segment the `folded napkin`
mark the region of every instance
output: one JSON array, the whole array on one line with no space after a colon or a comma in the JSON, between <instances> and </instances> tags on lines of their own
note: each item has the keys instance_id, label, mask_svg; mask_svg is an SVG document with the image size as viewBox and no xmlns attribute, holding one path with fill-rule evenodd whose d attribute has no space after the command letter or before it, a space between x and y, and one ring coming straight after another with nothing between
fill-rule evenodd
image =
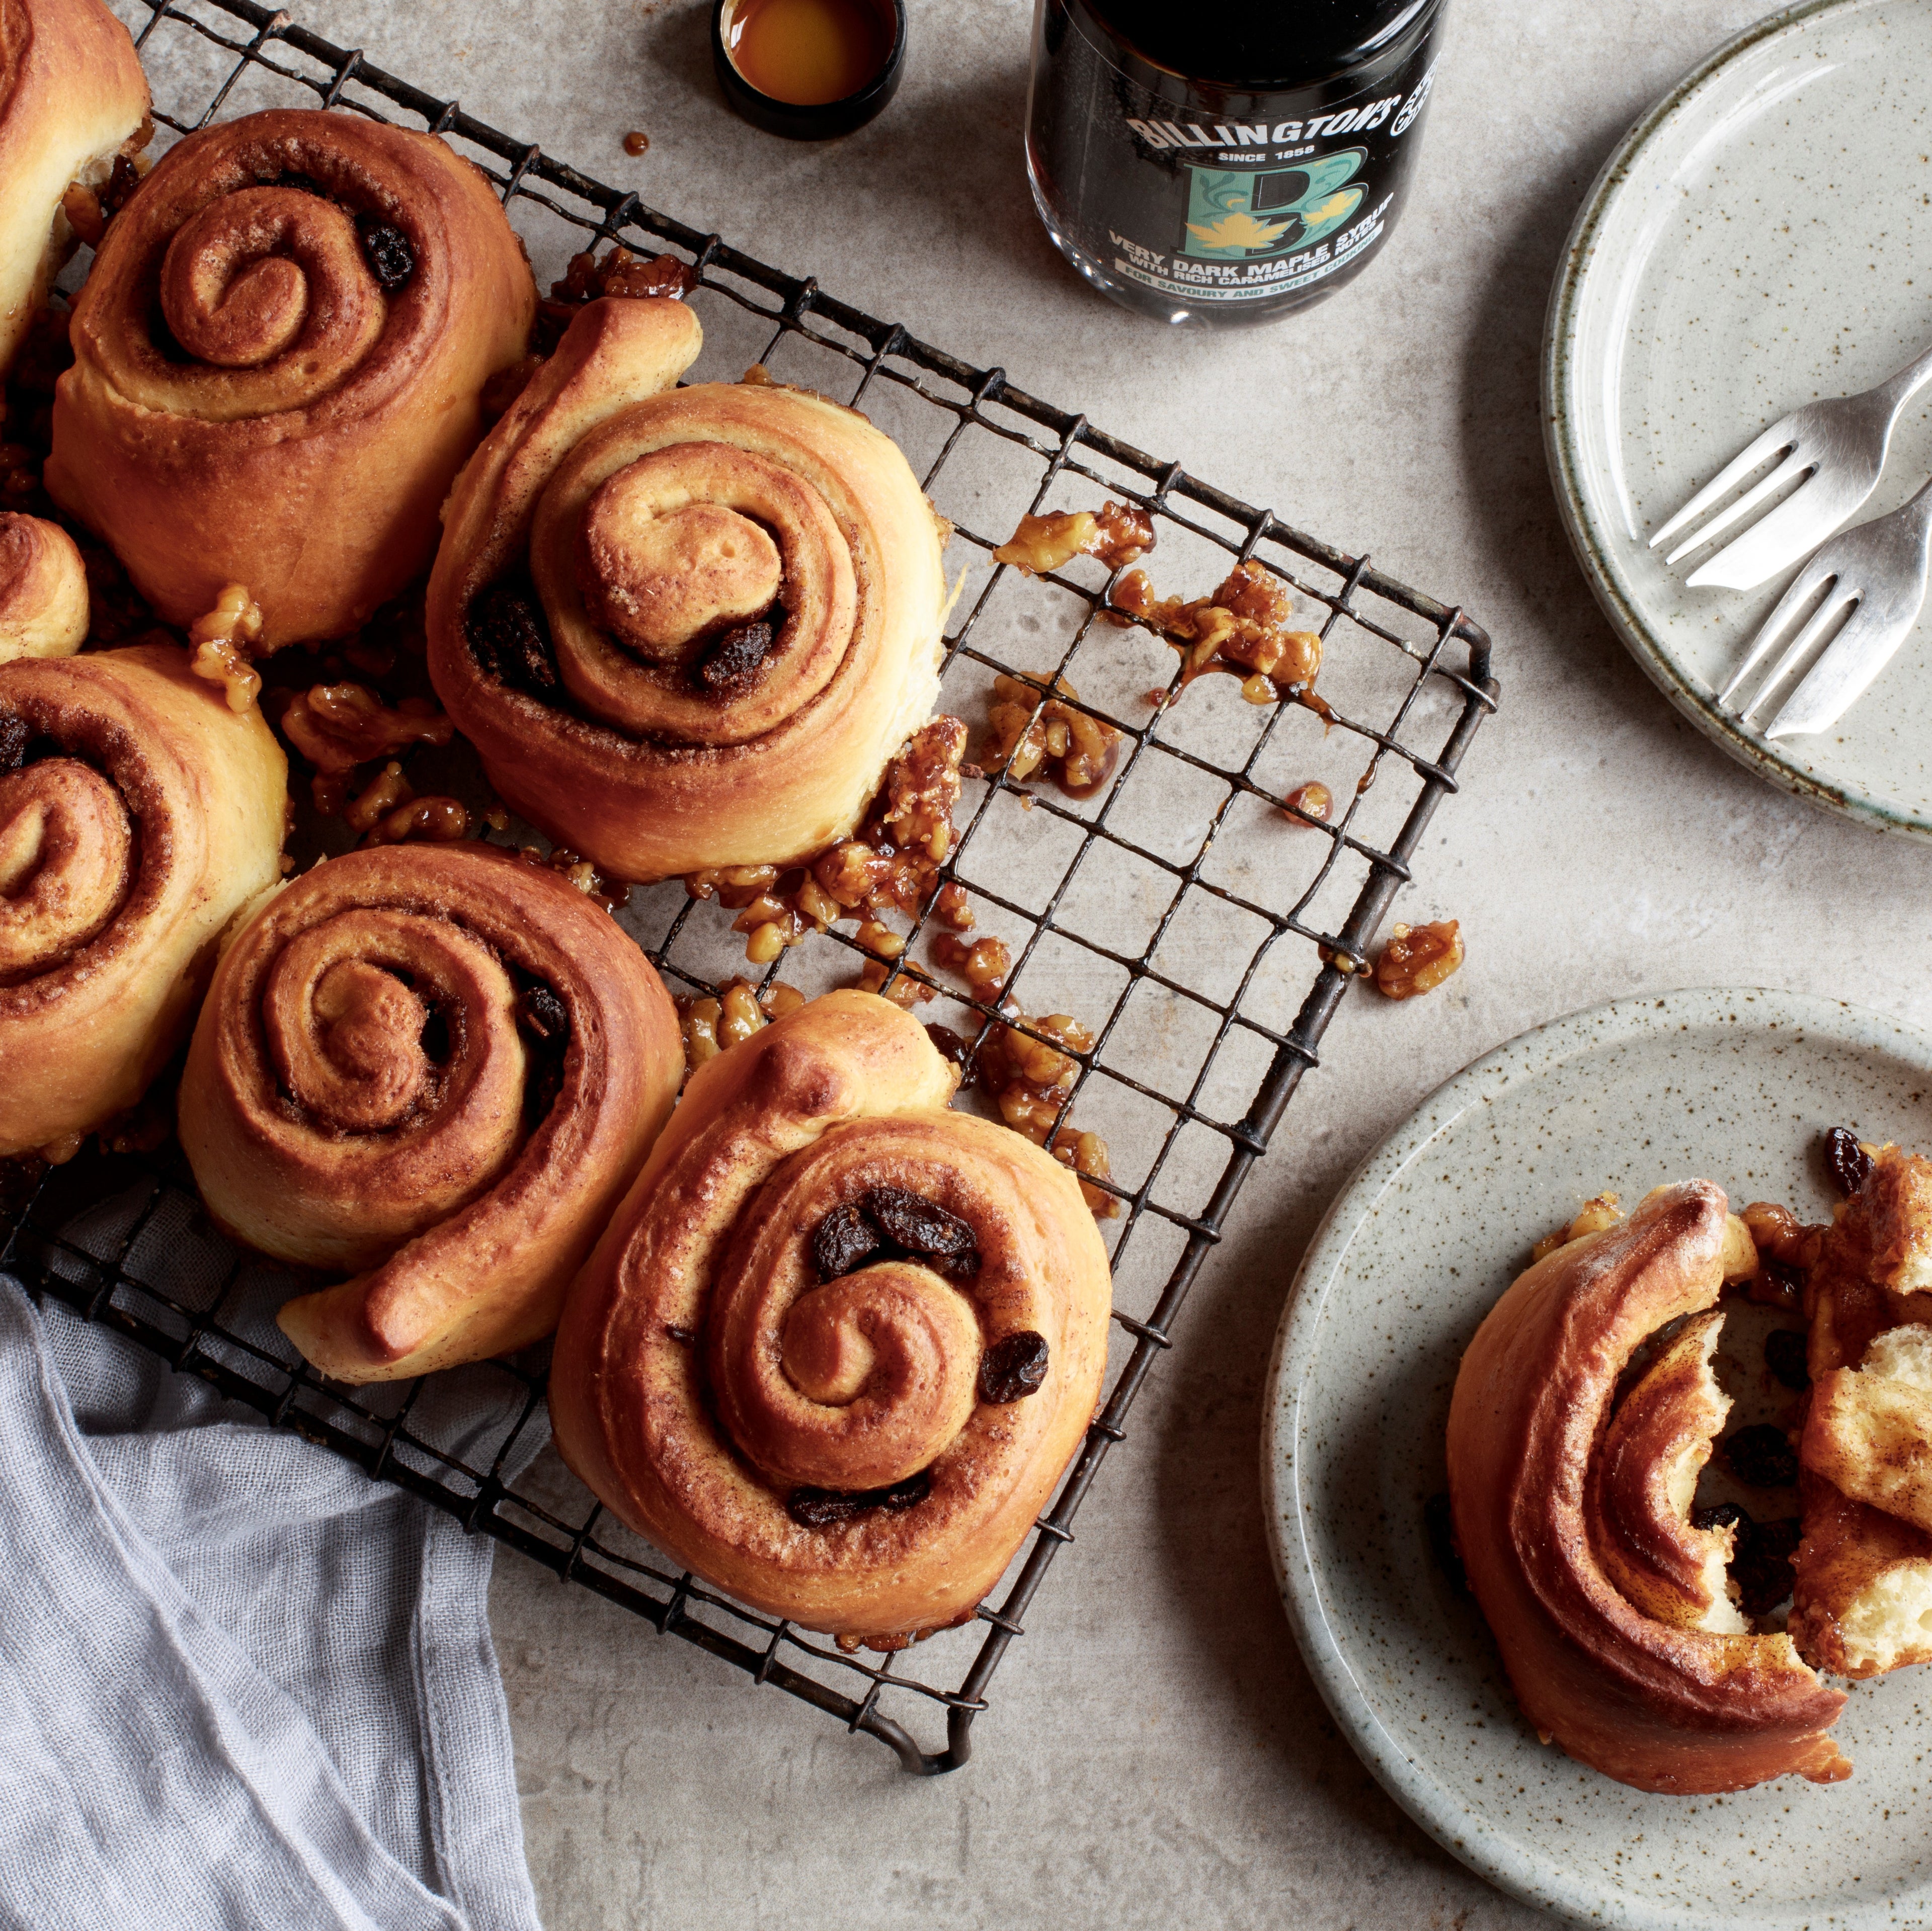
<instances>
[{"instance_id":1,"label":"folded napkin","mask_svg":"<svg viewBox=\"0 0 1932 1931\"><path fill-rule=\"evenodd\" d=\"M294 1435L272 1430L206 1387L50 1301L38 1310L15 1282L0 1278L0 1921L42 1931L212 1931L212 1927L353 1927L364 1931L520 1931L538 1924L524 1856L508 1717L486 1615L492 1541Z\"/></svg>"}]
</instances>

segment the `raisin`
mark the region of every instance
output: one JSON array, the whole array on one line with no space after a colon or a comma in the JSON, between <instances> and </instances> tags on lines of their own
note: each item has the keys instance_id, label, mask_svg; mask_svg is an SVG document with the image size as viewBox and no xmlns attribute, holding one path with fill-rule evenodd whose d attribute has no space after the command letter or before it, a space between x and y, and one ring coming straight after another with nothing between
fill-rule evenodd
<instances>
[{"instance_id":1,"label":"raisin","mask_svg":"<svg viewBox=\"0 0 1932 1931\"><path fill-rule=\"evenodd\" d=\"M1762 1291L1754 1292L1752 1297L1762 1304L1796 1308L1802 1300L1804 1283L1803 1271L1760 1252L1760 1263L1763 1277Z\"/></svg>"},{"instance_id":2,"label":"raisin","mask_svg":"<svg viewBox=\"0 0 1932 1931\"><path fill-rule=\"evenodd\" d=\"M1795 1484L1798 1477L1798 1459L1784 1432L1772 1424L1762 1423L1742 1428L1724 1439L1721 1446L1732 1472L1744 1483L1756 1488L1785 1487Z\"/></svg>"},{"instance_id":3,"label":"raisin","mask_svg":"<svg viewBox=\"0 0 1932 1931\"><path fill-rule=\"evenodd\" d=\"M964 1221L904 1189L883 1186L874 1189L866 1196L864 1204L871 1218L891 1240L908 1251L922 1256L957 1257L977 1248L972 1228Z\"/></svg>"},{"instance_id":4,"label":"raisin","mask_svg":"<svg viewBox=\"0 0 1932 1931\"><path fill-rule=\"evenodd\" d=\"M923 1471L887 1488L860 1492L842 1492L805 1486L793 1490L787 1500L788 1513L800 1526L813 1528L838 1526L873 1510L898 1513L916 1507L930 1493L930 1473Z\"/></svg>"},{"instance_id":5,"label":"raisin","mask_svg":"<svg viewBox=\"0 0 1932 1931\"><path fill-rule=\"evenodd\" d=\"M480 666L502 683L541 697L554 694L560 688L555 662L536 605L528 595L511 585L497 584L484 590L471 603L466 628L472 651Z\"/></svg>"},{"instance_id":6,"label":"raisin","mask_svg":"<svg viewBox=\"0 0 1932 1931\"><path fill-rule=\"evenodd\" d=\"M976 1276L981 1266L980 1257L976 1249L953 1255L928 1255L921 1257L923 1264L943 1278L957 1283L968 1282Z\"/></svg>"},{"instance_id":7,"label":"raisin","mask_svg":"<svg viewBox=\"0 0 1932 1931\"><path fill-rule=\"evenodd\" d=\"M1788 1390L1802 1390L1809 1385L1807 1342L1804 1335L1792 1330L1776 1330L1767 1336L1763 1347L1767 1364L1775 1378Z\"/></svg>"},{"instance_id":8,"label":"raisin","mask_svg":"<svg viewBox=\"0 0 1932 1931\"><path fill-rule=\"evenodd\" d=\"M1748 1512L1736 1503L1725 1503L1694 1509L1689 1517L1693 1528L1706 1532L1728 1526L1743 1531L1754 1525Z\"/></svg>"},{"instance_id":9,"label":"raisin","mask_svg":"<svg viewBox=\"0 0 1932 1931\"><path fill-rule=\"evenodd\" d=\"M859 1204L848 1203L836 1208L825 1216L814 1234L812 1243L813 1258L822 1280L830 1281L850 1274L877 1253L881 1244L879 1234Z\"/></svg>"},{"instance_id":10,"label":"raisin","mask_svg":"<svg viewBox=\"0 0 1932 1931\"><path fill-rule=\"evenodd\" d=\"M1004 1336L983 1352L978 1386L982 1401L994 1405L1009 1405L1036 1393L1046 1378L1049 1363L1049 1346L1045 1337L1032 1330L1018 1330Z\"/></svg>"},{"instance_id":11,"label":"raisin","mask_svg":"<svg viewBox=\"0 0 1932 1931\"><path fill-rule=\"evenodd\" d=\"M526 987L518 997L516 1015L519 1030L530 1042L554 1050L567 1043L572 1030L568 1012L553 988L539 981Z\"/></svg>"},{"instance_id":12,"label":"raisin","mask_svg":"<svg viewBox=\"0 0 1932 1931\"><path fill-rule=\"evenodd\" d=\"M1751 1525L1739 1531L1730 1573L1739 1590L1738 1606L1748 1617L1766 1616L1791 1594L1793 1584L1791 1563L1802 1537L1802 1524L1798 1518L1785 1518Z\"/></svg>"},{"instance_id":13,"label":"raisin","mask_svg":"<svg viewBox=\"0 0 1932 1931\"><path fill-rule=\"evenodd\" d=\"M933 1045L945 1060L964 1071L971 1049L970 1043L954 1030L941 1024L928 1024L925 1028Z\"/></svg>"},{"instance_id":14,"label":"raisin","mask_svg":"<svg viewBox=\"0 0 1932 1931\"><path fill-rule=\"evenodd\" d=\"M724 632L697 664L695 676L703 688L715 693L728 692L744 685L758 676L772 647L775 632L770 622L758 621L737 626Z\"/></svg>"},{"instance_id":15,"label":"raisin","mask_svg":"<svg viewBox=\"0 0 1932 1931\"><path fill-rule=\"evenodd\" d=\"M140 185L141 177L131 157L124 154L116 155L111 168L108 181L99 196L104 211L110 217L124 207Z\"/></svg>"},{"instance_id":16,"label":"raisin","mask_svg":"<svg viewBox=\"0 0 1932 1931\"><path fill-rule=\"evenodd\" d=\"M365 214L357 217L356 224L364 256L374 279L386 294L394 294L406 285L417 267L414 250L406 235L395 227Z\"/></svg>"},{"instance_id":17,"label":"raisin","mask_svg":"<svg viewBox=\"0 0 1932 1931\"><path fill-rule=\"evenodd\" d=\"M1872 1159L1860 1145L1855 1134L1844 1127L1833 1127L1825 1136L1827 1162L1840 1191L1848 1196L1858 1192L1872 1169Z\"/></svg>"},{"instance_id":18,"label":"raisin","mask_svg":"<svg viewBox=\"0 0 1932 1931\"><path fill-rule=\"evenodd\" d=\"M24 761L26 751L33 734L31 727L24 719L13 716L0 717L0 771L10 771L20 768Z\"/></svg>"},{"instance_id":19,"label":"raisin","mask_svg":"<svg viewBox=\"0 0 1932 1931\"><path fill-rule=\"evenodd\" d=\"M1466 1593L1468 1588L1466 1571L1456 1546L1450 1502L1447 1492L1438 1492L1426 1500L1423 1511L1425 1532L1432 1556L1458 1593Z\"/></svg>"}]
</instances>

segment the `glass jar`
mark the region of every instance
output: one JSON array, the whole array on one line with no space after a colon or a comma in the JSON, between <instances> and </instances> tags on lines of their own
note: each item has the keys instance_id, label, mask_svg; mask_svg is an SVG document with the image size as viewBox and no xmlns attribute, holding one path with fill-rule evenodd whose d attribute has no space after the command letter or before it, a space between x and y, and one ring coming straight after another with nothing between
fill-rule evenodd
<instances>
[{"instance_id":1,"label":"glass jar","mask_svg":"<svg viewBox=\"0 0 1932 1931\"><path fill-rule=\"evenodd\" d=\"M1172 0L1037 0L1026 145L1035 203L1054 243L1087 281L1125 307L1174 325L1237 325L1271 319L1319 300L1360 271L1387 239L1404 201L1434 75L1444 0L1231 0L1189 5Z\"/></svg>"}]
</instances>

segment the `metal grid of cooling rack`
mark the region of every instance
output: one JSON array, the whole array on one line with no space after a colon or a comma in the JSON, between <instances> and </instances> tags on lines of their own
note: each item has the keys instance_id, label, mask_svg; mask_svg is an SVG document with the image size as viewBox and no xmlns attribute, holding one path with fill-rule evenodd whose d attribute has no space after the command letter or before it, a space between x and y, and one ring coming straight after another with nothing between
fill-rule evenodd
<instances>
[{"instance_id":1,"label":"metal grid of cooling rack","mask_svg":"<svg viewBox=\"0 0 1932 1931\"><path fill-rule=\"evenodd\" d=\"M622 242L692 261L706 334L752 346L769 369L863 406L905 445L969 561L947 647L945 708L970 711L994 672L1020 679L1040 705L1075 668L1090 692L1078 706L1124 733L1118 768L1094 797L1065 799L993 772L970 784L946 878L962 883L986 925L1016 940L1006 990L1028 1009L1076 982L1095 1038L1066 1108L1115 1142L1115 1345L1104 1404L1052 1503L974 1623L883 1660L854 1654L720 1597L616 1527L550 1457L530 1459L542 1435L542 1351L397 1387L345 1390L296 1360L269 1318L290 1279L226 1246L204 1222L180 1156L85 1153L64 1168L0 1172L0 1264L245 1404L704 1649L890 1745L907 1770L932 1774L963 1764L994 1672L1112 1446L1243 1184L1293 1097L1480 724L1496 702L1486 634L1462 613L1010 385L1002 371L971 367L515 140L248 0L125 0L155 87L158 121L179 133L260 105L307 103L433 128L490 172L543 271L544 250ZM990 562L1024 511L1096 504L1106 496L1148 509L1162 540L1149 565L1187 572L1197 595L1238 561L1257 559L1321 616L1327 719L1295 704L1240 705L1228 679L1206 679L1178 704L1179 671L1157 640L1097 619L1111 582L1080 561L1036 580ZM622 916L673 987L710 992L734 970L725 916L670 886L646 892ZM835 928L769 967L764 977L850 975L856 943ZM1288 793L1319 763L1343 807L1329 824L1296 816ZM1002 1015L931 973L958 1028L974 1040ZM945 1713L942 1747L918 1741L921 1714ZM892 976L916 967L918 927Z\"/></svg>"}]
</instances>

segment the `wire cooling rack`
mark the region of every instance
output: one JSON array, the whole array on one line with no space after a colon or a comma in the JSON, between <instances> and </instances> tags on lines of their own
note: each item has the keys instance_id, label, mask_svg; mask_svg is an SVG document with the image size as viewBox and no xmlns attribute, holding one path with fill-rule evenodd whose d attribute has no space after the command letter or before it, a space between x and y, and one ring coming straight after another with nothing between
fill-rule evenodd
<instances>
[{"instance_id":1,"label":"wire cooling rack","mask_svg":"<svg viewBox=\"0 0 1932 1931\"><path fill-rule=\"evenodd\" d=\"M574 250L617 241L692 262L707 349L693 377L735 376L749 362L856 404L897 438L956 532L948 568L966 572L949 637L943 709L982 715L992 673L1018 678L1040 704L1060 679L1081 691L1078 707L1124 733L1118 766L1097 794L1080 800L993 773L969 781L945 878L964 887L982 932L1006 937L1015 955L1006 991L1026 1013L1071 1012L1095 1033L1066 1111L1111 1144L1116 1330L1105 1402L1050 1507L974 1621L893 1657L857 1654L739 1606L671 1567L601 1510L542 1444L543 1354L360 1391L325 1382L295 1356L272 1322L290 1278L225 1244L205 1222L179 1155L113 1155L94 1145L67 1166L0 1173L0 1265L220 1390L671 1633L890 1746L907 1770L932 1774L963 1764L994 1674L1154 1366L1241 1186L1290 1104L1480 722L1496 704L1486 634L1467 617L1330 546L973 366L556 161L248 0L122 0L154 82L159 123L178 133L266 105L314 104L436 130L491 175L545 283ZM1294 703L1244 703L1231 677L1202 678L1181 697L1174 653L1150 634L1099 620L1107 575L1085 558L1036 580L990 562L1024 511L1095 506L1110 496L1145 508L1160 539L1147 565L1163 591L1204 595L1237 560L1256 559L1289 584L1324 640L1324 718ZM668 885L640 893L621 915L675 990L707 993L744 966L728 916ZM810 991L852 978L854 943L835 927L766 970ZM990 1006L946 991L920 1014L974 1038L998 1016ZM1327 782L1341 807L1328 824L1294 816L1288 795L1311 778ZM930 1750L918 1738L944 1712L944 1743ZM919 930L893 975L921 957Z\"/></svg>"}]
</instances>

